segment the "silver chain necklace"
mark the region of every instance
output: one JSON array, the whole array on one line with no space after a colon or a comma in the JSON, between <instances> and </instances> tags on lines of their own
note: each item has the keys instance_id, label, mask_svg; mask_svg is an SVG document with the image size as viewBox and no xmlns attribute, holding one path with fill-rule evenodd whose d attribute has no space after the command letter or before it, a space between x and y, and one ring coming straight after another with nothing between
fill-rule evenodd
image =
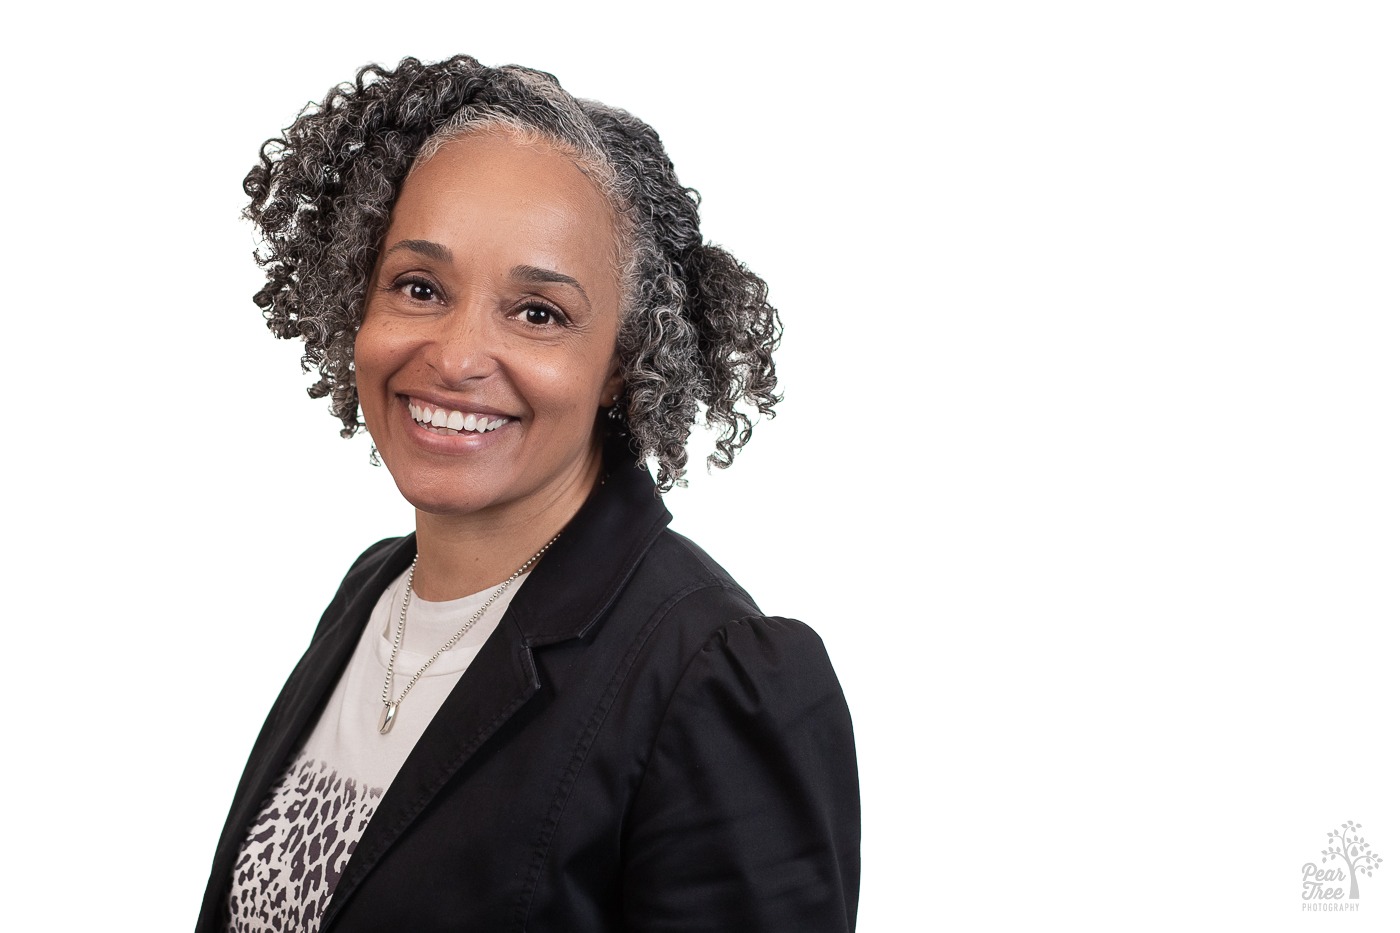
<instances>
[{"instance_id":1,"label":"silver chain necklace","mask_svg":"<svg viewBox=\"0 0 1400 933\"><path fill-rule=\"evenodd\" d=\"M395 664L405 631L407 612L413 590L413 582L418 558L417 554L409 569L407 583L389 659L382 695L383 710L379 722L379 734L388 734L392 729L399 706L429 667L444 653L454 647L483 616L488 608L559 539L557 534L509 577L463 625L460 629L427 660L411 678L396 700L390 701Z\"/></svg>"}]
</instances>

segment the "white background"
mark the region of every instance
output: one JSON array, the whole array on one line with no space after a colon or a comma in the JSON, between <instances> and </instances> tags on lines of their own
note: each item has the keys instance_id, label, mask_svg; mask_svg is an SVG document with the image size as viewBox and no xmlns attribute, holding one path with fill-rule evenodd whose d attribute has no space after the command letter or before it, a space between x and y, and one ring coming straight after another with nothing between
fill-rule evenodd
<instances>
[{"instance_id":1,"label":"white background","mask_svg":"<svg viewBox=\"0 0 1400 933\"><path fill-rule=\"evenodd\" d=\"M239 187L261 141L362 63L458 53L552 70L572 92L629 108L659 128L685 182L702 190L705 230L767 278L788 329L779 369L788 399L735 466L669 496L677 527L707 547L771 612L804 618L824 635L853 709L861 758L865 823L861 929L1395 929L1400 920L1400 758L1396 751L1400 440L1397 436L1400 25L1386 2L932 3L919 10L876 0L839 9L732 4L287 3L224 5L32 5L5 26L3 354L7 738L2 897L15 928L188 929L236 779L264 714L350 559L372 540L409 529L411 517L361 439L342 442L323 402L307 400L294 346L273 341L249 299L259 282ZM1363 884L1358 915L1300 914L1301 868L1342 820L1358 820L1387 863Z\"/></svg>"}]
</instances>

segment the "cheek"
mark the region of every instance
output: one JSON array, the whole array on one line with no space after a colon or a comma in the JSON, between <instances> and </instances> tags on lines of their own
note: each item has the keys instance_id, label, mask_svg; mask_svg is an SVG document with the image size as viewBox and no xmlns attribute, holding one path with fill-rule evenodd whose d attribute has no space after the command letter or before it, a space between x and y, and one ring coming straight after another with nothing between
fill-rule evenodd
<instances>
[{"instance_id":1,"label":"cheek","mask_svg":"<svg viewBox=\"0 0 1400 933\"><path fill-rule=\"evenodd\" d=\"M375 363L373 342L365 339L365 332L362 328L354 343L353 358L356 387L363 403L367 394L371 391L376 367Z\"/></svg>"},{"instance_id":2,"label":"cheek","mask_svg":"<svg viewBox=\"0 0 1400 933\"><path fill-rule=\"evenodd\" d=\"M384 330L367 323L357 335L354 345L355 381L362 413L367 425L374 427L386 405L386 386L388 378L394 369L395 345Z\"/></svg>"},{"instance_id":3,"label":"cheek","mask_svg":"<svg viewBox=\"0 0 1400 933\"><path fill-rule=\"evenodd\" d=\"M357 334L354 346L354 358L358 384L365 388L371 388L374 382L385 377L397 357L401 355L401 340L396 340L392 329L376 322L375 318L367 317Z\"/></svg>"},{"instance_id":4,"label":"cheek","mask_svg":"<svg viewBox=\"0 0 1400 933\"><path fill-rule=\"evenodd\" d=\"M592 353L566 361L554 361L536 368L532 375L536 388L536 394L543 401L547 399L551 408L562 413L580 414L586 421L596 413L598 396L613 371L611 356L601 358Z\"/></svg>"}]
</instances>

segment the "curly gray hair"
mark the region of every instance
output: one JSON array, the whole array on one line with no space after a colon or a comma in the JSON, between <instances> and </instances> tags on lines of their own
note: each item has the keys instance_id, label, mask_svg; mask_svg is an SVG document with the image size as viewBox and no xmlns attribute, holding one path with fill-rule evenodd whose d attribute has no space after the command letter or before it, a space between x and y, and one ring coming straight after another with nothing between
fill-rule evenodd
<instances>
[{"instance_id":1,"label":"curly gray hair","mask_svg":"<svg viewBox=\"0 0 1400 933\"><path fill-rule=\"evenodd\" d=\"M346 438L361 429L352 353L372 271L404 178L448 140L494 125L549 142L573 158L613 204L621 220L623 305L618 345L624 380L624 424L639 462L655 457L660 490L684 483L687 439L700 411L718 436L708 462L726 468L751 437L753 422L741 404L770 417L778 400L773 356L782 327L767 297L767 285L724 250L701 240L697 192L681 185L655 131L627 112L571 96L549 74L517 66L488 68L469 56L458 56L433 65L407 57L392 71L373 64L360 69L353 82L337 85L319 105L309 104L281 136L266 141L243 186L252 203L245 211L263 235L257 257L268 279L255 298L275 336L304 340L303 370L319 372L310 396L328 397Z\"/></svg>"}]
</instances>

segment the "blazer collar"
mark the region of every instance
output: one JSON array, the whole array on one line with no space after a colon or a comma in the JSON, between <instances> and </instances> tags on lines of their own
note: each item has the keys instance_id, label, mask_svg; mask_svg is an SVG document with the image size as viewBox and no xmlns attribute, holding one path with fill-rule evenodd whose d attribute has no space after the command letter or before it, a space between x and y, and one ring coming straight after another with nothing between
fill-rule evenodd
<instances>
[{"instance_id":1,"label":"blazer collar","mask_svg":"<svg viewBox=\"0 0 1400 933\"><path fill-rule=\"evenodd\" d=\"M650 472L629 462L628 452L617 443L606 451L604 481L592 494L510 604L507 615L518 627L525 645L532 648L583 636L607 611L651 545L672 519L657 493Z\"/></svg>"}]
</instances>

